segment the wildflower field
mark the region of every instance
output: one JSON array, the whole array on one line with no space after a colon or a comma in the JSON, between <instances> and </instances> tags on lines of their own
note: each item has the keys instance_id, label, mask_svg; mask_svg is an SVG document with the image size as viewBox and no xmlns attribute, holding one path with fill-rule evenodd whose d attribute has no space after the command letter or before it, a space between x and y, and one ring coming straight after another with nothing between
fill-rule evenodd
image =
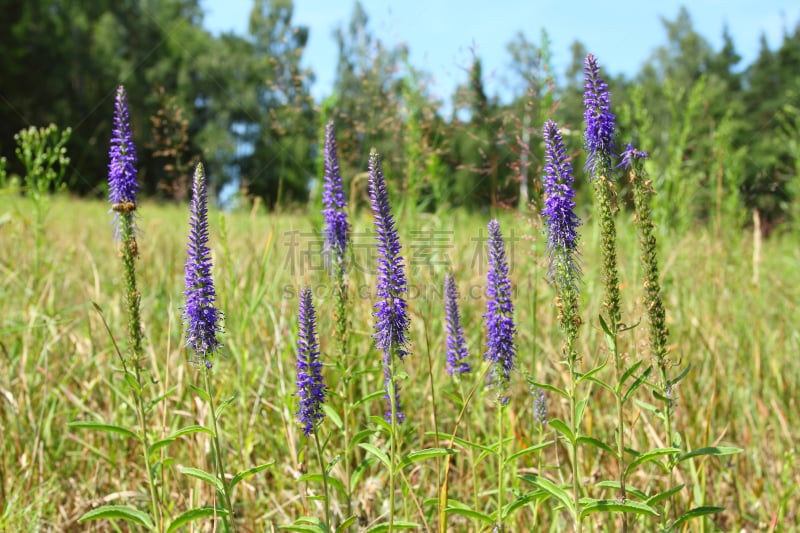
<instances>
[{"instance_id":1,"label":"wildflower field","mask_svg":"<svg viewBox=\"0 0 800 533\"><path fill-rule=\"evenodd\" d=\"M138 199L137 161L124 87L116 89L109 169L109 203L4 188L0 197L0 323L2 454L0 458L0 530L7 531L615 531L792 531L800 525L795 503L800 475L795 458L799 432L791 417L798 407L800 328L797 231L788 224L769 238L721 221L682 232L654 226L650 209L655 192L644 164L648 154L616 141L608 91L592 54L586 58L585 126L586 174L594 198L575 198L573 167L556 122L542 124L545 155L540 175L544 199L520 210L420 210L387 185L379 153L369 152L367 198L347 198L339 168L334 123L325 126L321 205L269 213L259 206L223 213L210 206L204 165L194 168L189 205ZM630 209L617 210L617 192L630 193Z\"/></svg>"},{"instance_id":2,"label":"wildflower field","mask_svg":"<svg viewBox=\"0 0 800 533\"><path fill-rule=\"evenodd\" d=\"M331 515L340 524L352 513L367 526L386 522L388 469L358 443L384 449L381 355L373 346L374 261L350 272L348 309L351 331L348 357L338 358L333 333L335 304L330 278L310 251L320 248L319 217L313 214L218 213L212 209L209 220L219 307L224 313L224 332L212 376L217 401L230 400L219 418L221 443L230 473L267 463L272 466L242 481L232 494L241 531L271 531L307 515L324 519L320 473L313 446L296 421L296 347L298 292L304 283L314 291L329 416L318 427L325 465L330 464ZM98 505L119 504L147 510L146 481L137 441L128 435L69 427L72 421L95 421L136 427L136 417L104 319L124 350L126 319L117 245L113 239L108 204L54 198L36 266L30 201L7 194L0 196L2 356L0 415L2 423L2 531L108 531L127 526L101 521L78 523L78 518ZM675 392L674 425L686 451L717 445L738 446L741 454L683 462L674 482L685 486L674 497L675 507L724 506L725 510L691 522L691 531L790 531L800 524L796 510L798 425L792 421L798 400L797 352L800 339L796 266L800 260L796 234L778 235L762 243L755 280L752 235L727 228L718 234L701 230L662 238L660 247L665 304L675 368L692 367ZM496 394L485 386L483 313L486 266L481 263L486 217L457 211L437 215L397 216L398 232L408 259L410 341L401 390L406 416L397 438L400 456L428 448L452 448L455 454L418 461L402 469L396 495L401 519L436 531L438 498L448 460L448 505L490 515L496 506ZM547 260L541 223L535 214L498 213L508 244L517 330L517 369L508 388L506 458L544 441L551 444L507 463L505 480L508 503L537 490L518 476L539 473L559 485L569 482L569 457L553 428L536 420L533 396L524 376L559 386L566 381L554 295L545 279ZM147 424L155 440L184 427L207 424L208 408L191 386L202 387L202 373L186 349L181 316L187 211L183 207L145 203L138 208L140 286L148 401L154 401ZM167 516L218 502L212 485L179 472L187 465L213 472L209 434L192 432L158 451L160 500ZM605 363L600 379L612 373L598 317L603 290L599 272L599 231L583 205L588 221L582 228L581 262L583 270L579 368L588 370ZM618 217L622 316L627 324L640 324L619 336L626 361L649 361L637 240L630 214ZM448 260L457 276L471 372L453 379L446 371L443 283ZM509 531L569 529L569 513L553 499L535 498L508 514ZM627 409L629 447L638 450L664 447L660 420L644 405L657 403L644 389ZM579 450L584 495L615 499L615 490L601 485L620 474L613 454L587 445ZM599 386L586 386L582 396L588 400L582 434L614 443L614 396ZM633 470L628 485L647 492L658 490L669 477L649 463ZM355 241L367 258L373 216L364 208L352 210ZM488 526L469 512L453 511L447 519L451 531L481 530ZM602 513L587 516L587 528L618 531L619 516ZM547 418L565 417L566 401L546 390ZM636 530L655 530L658 519L644 516L636 520ZM213 529L208 517L194 525L200 531Z\"/></svg>"}]
</instances>

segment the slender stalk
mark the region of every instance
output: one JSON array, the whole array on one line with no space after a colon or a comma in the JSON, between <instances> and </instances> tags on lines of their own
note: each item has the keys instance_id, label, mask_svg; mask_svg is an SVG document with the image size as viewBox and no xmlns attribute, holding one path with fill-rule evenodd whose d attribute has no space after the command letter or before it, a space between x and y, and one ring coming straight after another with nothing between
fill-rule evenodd
<instances>
[{"instance_id":1,"label":"slender stalk","mask_svg":"<svg viewBox=\"0 0 800 533\"><path fill-rule=\"evenodd\" d=\"M395 360L394 356L390 354L389 359L389 369L390 375L388 385L390 404L391 425L390 444L390 484L389 501L390 505L389 518L389 533L393 533L393 529L395 510L395 471L397 452L397 444L396 440L397 422L396 417L397 409L394 379L395 373Z\"/></svg>"},{"instance_id":2,"label":"slender stalk","mask_svg":"<svg viewBox=\"0 0 800 533\"><path fill-rule=\"evenodd\" d=\"M213 450L215 457L216 474L221 483L223 488L222 492L223 502L229 514L227 522L234 533L237 531L234 512L229 492L229 487L225 478L225 468L224 459L220 444L215 403L213 394L211 389L209 375L211 371L205 367L203 369L205 389L209 399L209 405L212 424L213 437L212 440Z\"/></svg>"},{"instance_id":3,"label":"slender stalk","mask_svg":"<svg viewBox=\"0 0 800 533\"><path fill-rule=\"evenodd\" d=\"M615 392L615 399L617 415L617 445L619 476L620 490L620 497L623 502L627 501L625 462L624 456L625 446L624 448L625 436L624 403L622 397L624 385L620 380L623 373L623 361L619 354L618 341L618 324L611 324L611 331L613 338L612 348L615 365L615 378L617 385ZM622 513L622 533L627 533L628 529L627 513Z\"/></svg>"},{"instance_id":4,"label":"slender stalk","mask_svg":"<svg viewBox=\"0 0 800 533\"><path fill-rule=\"evenodd\" d=\"M328 476L322 456L322 447L320 443L317 428L315 427L313 432L316 448L316 452L318 463L322 477L325 500L325 507L326 525L329 531L332 526L330 511L330 505L328 483Z\"/></svg>"},{"instance_id":5,"label":"slender stalk","mask_svg":"<svg viewBox=\"0 0 800 533\"><path fill-rule=\"evenodd\" d=\"M503 533L504 529L503 518L504 492L504 482L503 478L504 468L504 429L503 421L505 414L505 406L502 399L498 397L498 422L497 426L498 430L498 488L497 532Z\"/></svg>"},{"instance_id":6,"label":"slender stalk","mask_svg":"<svg viewBox=\"0 0 800 533\"><path fill-rule=\"evenodd\" d=\"M574 510L574 532L581 533L582 529L582 522L580 518L580 494L579 473L578 454L577 443L571 443L571 448L572 486ZM574 365L576 361L570 356L569 370L571 379L569 400L571 428L577 437L579 421L577 415L576 393L577 383ZM568 350L572 353L574 349L572 347L572 339L568 341Z\"/></svg>"},{"instance_id":7,"label":"slender stalk","mask_svg":"<svg viewBox=\"0 0 800 533\"><path fill-rule=\"evenodd\" d=\"M147 472L148 484L153 517L155 521L156 531L160 532L164 530L163 517L159 501L156 481L150 460L146 413L143 395L143 381L141 373L140 362L143 353L140 305L140 294L137 287L135 261L138 254L138 248L135 237L133 219L133 212L136 206L132 203L125 206L127 210L120 207L121 254L124 268L129 341L131 346L133 373L137 387L133 392L141 434L144 461ZM123 358L123 368L126 373L130 373L130 369Z\"/></svg>"}]
</instances>

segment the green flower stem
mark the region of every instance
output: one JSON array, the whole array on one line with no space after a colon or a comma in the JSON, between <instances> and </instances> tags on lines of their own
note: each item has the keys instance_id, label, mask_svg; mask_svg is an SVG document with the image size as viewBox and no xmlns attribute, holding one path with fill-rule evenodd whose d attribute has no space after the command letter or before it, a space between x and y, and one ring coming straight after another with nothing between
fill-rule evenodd
<instances>
[{"instance_id":1,"label":"green flower stem","mask_svg":"<svg viewBox=\"0 0 800 533\"><path fill-rule=\"evenodd\" d=\"M325 507L326 525L329 532L332 527L330 511L330 504L328 484L328 474L322 456L322 446L321 446L316 425L315 426L313 431L318 463L322 477L325 500Z\"/></svg>"},{"instance_id":2,"label":"green flower stem","mask_svg":"<svg viewBox=\"0 0 800 533\"><path fill-rule=\"evenodd\" d=\"M391 431L390 436L390 470L389 475L390 477L389 488L390 486L389 499L390 508L389 513L389 522L388 529L389 533L393 532L395 509L395 468L397 464L397 424L396 417L397 409L394 379L395 373L395 356L391 353L389 362L390 368L390 378L388 382L388 390L390 401Z\"/></svg>"},{"instance_id":3,"label":"green flower stem","mask_svg":"<svg viewBox=\"0 0 800 533\"><path fill-rule=\"evenodd\" d=\"M128 367L132 366L136 387L133 391L140 429L144 463L147 471L151 510L155 523L155 530L160 533L164 530L163 517L161 510L156 481L150 459L146 412L144 398L144 387L140 365L143 353L140 302L141 297L137 287L135 264L138 253L138 248L135 236L133 216L136 206L132 202L115 208L119 212L120 222L121 252L124 270L126 298L126 308L128 320L128 334L130 346L131 357L128 362L123 358L122 364L126 374L132 373Z\"/></svg>"},{"instance_id":4,"label":"green flower stem","mask_svg":"<svg viewBox=\"0 0 800 533\"><path fill-rule=\"evenodd\" d=\"M503 420L505 416L505 406L500 398L498 397L498 450L497 456L498 460L498 498L497 521L497 532L504 533L503 515L504 497L504 482L503 478L504 468L504 427Z\"/></svg>"},{"instance_id":5,"label":"green flower stem","mask_svg":"<svg viewBox=\"0 0 800 533\"><path fill-rule=\"evenodd\" d=\"M215 403L210 383L210 370L203 365L204 384L206 392L208 396L213 435L212 442L216 466L216 474L222 485L223 489L222 494L225 507L229 513L227 521L232 531L236 533L237 529L235 518L234 511L230 497L229 486L225 478L225 466L224 459L220 444Z\"/></svg>"}]
</instances>

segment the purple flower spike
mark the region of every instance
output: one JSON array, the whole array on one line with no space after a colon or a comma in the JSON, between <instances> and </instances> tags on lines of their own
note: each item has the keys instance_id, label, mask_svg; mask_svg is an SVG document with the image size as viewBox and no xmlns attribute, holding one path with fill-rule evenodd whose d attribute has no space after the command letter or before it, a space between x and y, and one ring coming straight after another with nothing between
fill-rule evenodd
<instances>
[{"instance_id":1,"label":"purple flower spike","mask_svg":"<svg viewBox=\"0 0 800 533\"><path fill-rule=\"evenodd\" d=\"M376 295L378 299L373 315L376 319L374 338L376 347L384 352L384 359L387 396L390 382L394 387L395 395L397 399L398 386L391 371L393 358L395 355L402 361L407 352L407 332L409 328L409 321L405 296L407 289L399 240L395 227L381 166L380 159L376 151L372 149L369 159L369 190L376 230L378 259ZM401 422L404 417L401 412L400 403L396 402L396 419ZM390 412L387 420L392 421Z\"/></svg>"},{"instance_id":2,"label":"purple flower spike","mask_svg":"<svg viewBox=\"0 0 800 533\"><path fill-rule=\"evenodd\" d=\"M299 303L299 326L297 344L297 394L300 399L300 405L297 413L298 421L303 427L303 431L306 436L311 435L317 422L323 419L322 405L325 401L327 389L322 380L320 356L318 346L316 327L316 320L311 289L307 287L301 291Z\"/></svg>"},{"instance_id":3,"label":"purple flower spike","mask_svg":"<svg viewBox=\"0 0 800 533\"><path fill-rule=\"evenodd\" d=\"M333 123L329 122L326 127L324 154L324 179L322 200L324 208L322 212L325 219L324 235L325 239L324 250L329 264L337 264L341 273L343 270L349 230L349 226L345 210L347 205L339 168L335 135L335 129Z\"/></svg>"},{"instance_id":4,"label":"purple flower spike","mask_svg":"<svg viewBox=\"0 0 800 533\"><path fill-rule=\"evenodd\" d=\"M562 275L566 278L560 281L574 285L578 277L579 269L573 257L577 249L578 236L577 231L580 221L574 212L575 208L572 169L566 157L566 152L562 137L555 122L547 121L544 126L543 132L545 144L544 190L546 198L542 212L547 224L547 248L551 263L548 275L552 281L554 275ZM557 259L565 262L563 272L556 267Z\"/></svg>"},{"instance_id":5,"label":"purple flower spike","mask_svg":"<svg viewBox=\"0 0 800 533\"><path fill-rule=\"evenodd\" d=\"M208 368L209 363L208 358L221 346L216 335L221 330L219 323L220 313L215 306L215 292L211 271L212 263L208 246L207 197L206 180L202 162L196 168L193 178L188 253L185 265L185 295L184 320L187 324L186 343L193 349L198 357Z\"/></svg>"},{"instance_id":6,"label":"purple flower spike","mask_svg":"<svg viewBox=\"0 0 800 533\"><path fill-rule=\"evenodd\" d=\"M611 157L614 148L613 143L613 138L615 130L615 117L610 110L610 97L607 84L599 75L599 68L595 56L589 54L585 61L584 110L585 128L585 147L588 152L586 167L593 176L610 171Z\"/></svg>"},{"instance_id":7,"label":"purple flower spike","mask_svg":"<svg viewBox=\"0 0 800 533\"><path fill-rule=\"evenodd\" d=\"M445 278L445 313L447 337L446 339L447 353L447 370L450 375L457 374L467 373L471 371L469 363L465 361L468 356L458 305L458 293L454 277L449 272Z\"/></svg>"},{"instance_id":8,"label":"purple flower spike","mask_svg":"<svg viewBox=\"0 0 800 533\"><path fill-rule=\"evenodd\" d=\"M632 144L629 143L626 148L622 155L622 160L619 166L628 169L632 167L634 160L641 159L649 159L649 153L634 148Z\"/></svg>"},{"instance_id":9,"label":"purple flower spike","mask_svg":"<svg viewBox=\"0 0 800 533\"><path fill-rule=\"evenodd\" d=\"M489 268L487 276L487 309L484 316L487 327L487 350L483 356L493 364L490 379L501 388L505 387L510 378L510 374L514 367L516 354L514 343L515 327L513 317L514 310L511 298L511 284L509 277L503 237L497 220L491 220L488 225L488 246L489 250L488 259Z\"/></svg>"},{"instance_id":10,"label":"purple flower spike","mask_svg":"<svg viewBox=\"0 0 800 533\"><path fill-rule=\"evenodd\" d=\"M137 156L131 133L127 97L123 86L119 86L116 92L112 134L109 153L110 157L108 178L109 182L109 199L117 212L130 212L135 209L136 199L139 187L137 179Z\"/></svg>"}]
</instances>

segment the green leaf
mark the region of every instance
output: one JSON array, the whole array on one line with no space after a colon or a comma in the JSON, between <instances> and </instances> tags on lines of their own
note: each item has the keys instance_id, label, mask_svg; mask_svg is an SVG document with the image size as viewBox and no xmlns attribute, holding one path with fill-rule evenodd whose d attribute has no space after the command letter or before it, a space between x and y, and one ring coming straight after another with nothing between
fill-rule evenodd
<instances>
[{"instance_id":1,"label":"green leaf","mask_svg":"<svg viewBox=\"0 0 800 533\"><path fill-rule=\"evenodd\" d=\"M208 507L200 507L198 508L191 509L177 516L169 525L166 530L166 533L172 533L188 523L196 520L214 517L222 517L228 515L228 511L222 508Z\"/></svg>"},{"instance_id":2,"label":"green leaf","mask_svg":"<svg viewBox=\"0 0 800 533\"><path fill-rule=\"evenodd\" d=\"M168 446L176 440L173 438L166 438L155 442L150 445L148 449L148 454L151 455L155 454L156 452L165 447Z\"/></svg>"},{"instance_id":3,"label":"green leaf","mask_svg":"<svg viewBox=\"0 0 800 533\"><path fill-rule=\"evenodd\" d=\"M612 386L601 380L593 376L586 378L586 380L607 390L612 394L616 394L615 390Z\"/></svg>"},{"instance_id":4,"label":"green leaf","mask_svg":"<svg viewBox=\"0 0 800 533\"><path fill-rule=\"evenodd\" d=\"M505 459L504 465L508 465L510 463L515 461L521 457L530 454L546 447L555 442L551 440L524 449L514 453Z\"/></svg>"},{"instance_id":5,"label":"green leaf","mask_svg":"<svg viewBox=\"0 0 800 533\"><path fill-rule=\"evenodd\" d=\"M360 447L381 461L387 468L391 469L391 461L386 453L370 443L360 443L359 446Z\"/></svg>"},{"instance_id":6,"label":"green leaf","mask_svg":"<svg viewBox=\"0 0 800 533\"><path fill-rule=\"evenodd\" d=\"M199 396L209 405L211 401L210 397L207 392L203 389L191 384L189 384L189 388L193 391Z\"/></svg>"},{"instance_id":7,"label":"green leaf","mask_svg":"<svg viewBox=\"0 0 800 533\"><path fill-rule=\"evenodd\" d=\"M154 398L148 402L146 408L146 412L149 412L152 408L175 392L177 389L177 387L173 387L168 390L162 394L155 398Z\"/></svg>"},{"instance_id":8,"label":"green leaf","mask_svg":"<svg viewBox=\"0 0 800 533\"><path fill-rule=\"evenodd\" d=\"M691 368L691 363L689 363L686 367L676 378L672 379L669 381L670 385L674 385L678 383L687 375Z\"/></svg>"},{"instance_id":9,"label":"green leaf","mask_svg":"<svg viewBox=\"0 0 800 533\"><path fill-rule=\"evenodd\" d=\"M644 492L639 489L635 488L630 485L626 483L626 494L635 496L637 498L643 501L648 500L648 497ZM597 483L595 486L599 488L609 488L618 491L620 490L620 482L616 480L605 480ZM649 505L653 502L648 502Z\"/></svg>"},{"instance_id":10,"label":"green leaf","mask_svg":"<svg viewBox=\"0 0 800 533\"><path fill-rule=\"evenodd\" d=\"M599 366L594 368L586 373L582 373L576 372L578 378L576 381L576 385L584 380L594 378L596 374L606 367L606 363L603 364Z\"/></svg>"},{"instance_id":11,"label":"green leaf","mask_svg":"<svg viewBox=\"0 0 800 533\"><path fill-rule=\"evenodd\" d=\"M357 519L357 516L351 516L343 521L337 528L335 533L345 533L349 527L356 523Z\"/></svg>"},{"instance_id":12,"label":"green leaf","mask_svg":"<svg viewBox=\"0 0 800 533\"><path fill-rule=\"evenodd\" d=\"M734 455L743 452L743 449L735 447L729 447L723 446L721 447L705 447L685 453L678 457L677 462L681 462L695 457L707 455L712 456L721 456Z\"/></svg>"},{"instance_id":13,"label":"green leaf","mask_svg":"<svg viewBox=\"0 0 800 533\"><path fill-rule=\"evenodd\" d=\"M421 530L420 524L415 523L411 522L401 521L394 521L392 525L393 529L400 529ZM388 522L383 524L378 524L374 526L367 529L365 533L380 533L389 531L389 526Z\"/></svg>"},{"instance_id":14,"label":"green leaf","mask_svg":"<svg viewBox=\"0 0 800 533\"><path fill-rule=\"evenodd\" d=\"M222 481L214 475L205 471L191 467L179 467L179 471L180 473L206 482L214 486L220 493L224 493L224 487Z\"/></svg>"},{"instance_id":15,"label":"green leaf","mask_svg":"<svg viewBox=\"0 0 800 533\"><path fill-rule=\"evenodd\" d=\"M504 519L508 517L517 510L525 506L531 502L549 497L544 491L538 490L533 490L526 494L519 497L505 506L502 515Z\"/></svg>"},{"instance_id":16,"label":"green leaf","mask_svg":"<svg viewBox=\"0 0 800 533\"><path fill-rule=\"evenodd\" d=\"M555 418L548 422L550 426L551 426L564 436L573 444L575 443L575 436L571 429L567 425L566 423L559 419Z\"/></svg>"},{"instance_id":17,"label":"green leaf","mask_svg":"<svg viewBox=\"0 0 800 533\"><path fill-rule=\"evenodd\" d=\"M232 491L235 486L241 481L274 465L275 461L274 460L245 470L236 474L231 480L229 484L229 491L233 492Z\"/></svg>"},{"instance_id":18,"label":"green leaf","mask_svg":"<svg viewBox=\"0 0 800 533\"><path fill-rule=\"evenodd\" d=\"M328 419L332 421L338 430L343 431L343 422L337 411L334 410L331 406L327 404L323 404L322 409Z\"/></svg>"},{"instance_id":19,"label":"green leaf","mask_svg":"<svg viewBox=\"0 0 800 533\"><path fill-rule=\"evenodd\" d=\"M292 525L278 526L278 529L285 531L316 533L327 533L327 528L323 522L317 518L311 517L299 517Z\"/></svg>"},{"instance_id":20,"label":"green leaf","mask_svg":"<svg viewBox=\"0 0 800 533\"><path fill-rule=\"evenodd\" d=\"M583 420L585 410L587 403L587 399L581 399L576 404L576 421L575 423L576 427L580 427L580 425Z\"/></svg>"},{"instance_id":21,"label":"green leaf","mask_svg":"<svg viewBox=\"0 0 800 533\"><path fill-rule=\"evenodd\" d=\"M149 515L137 509L128 506L118 505L106 505L91 510L87 512L78 519L78 522L103 519L119 519L138 524L152 530L154 526Z\"/></svg>"},{"instance_id":22,"label":"green leaf","mask_svg":"<svg viewBox=\"0 0 800 533\"><path fill-rule=\"evenodd\" d=\"M725 507L711 506L700 506L702 507L697 507L690 510L685 513L672 524L669 528L670 531L681 526L688 521L700 517L725 511Z\"/></svg>"},{"instance_id":23,"label":"green leaf","mask_svg":"<svg viewBox=\"0 0 800 533\"><path fill-rule=\"evenodd\" d=\"M141 396L142 389L137 382L135 377L130 373L126 371L125 376L124 374L124 379L128 385L134 392L137 396Z\"/></svg>"},{"instance_id":24,"label":"green leaf","mask_svg":"<svg viewBox=\"0 0 800 533\"><path fill-rule=\"evenodd\" d=\"M238 397L235 393L234 395L222 401L216 410L215 415L215 419L219 420L221 415L226 408Z\"/></svg>"},{"instance_id":25,"label":"green leaf","mask_svg":"<svg viewBox=\"0 0 800 533\"><path fill-rule=\"evenodd\" d=\"M618 457L617 451L607 444L595 438L586 436L580 436L576 441L576 443L581 444L586 444L597 448L607 452L616 458Z\"/></svg>"},{"instance_id":26,"label":"green leaf","mask_svg":"<svg viewBox=\"0 0 800 533\"><path fill-rule=\"evenodd\" d=\"M370 421L378 426L378 430L382 430L386 435L391 435L392 431L392 427L390 423L385 420L383 416L370 416L369 419Z\"/></svg>"},{"instance_id":27,"label":"green leaf","mask_svg":"<svg viewBox=\"0 0 800 533\"><path fill-rule=\"evenodd\" d=\"M467 507L451 507L445 507L445 513L450 514L454 514L477 520L487 524L492 524L496 521L492 517L483 513L474 510Z\"/></svg>"},{"instance_id":28,"label":"green leaf","mask_svg":"<svg viewBox=\"0 0 800 533\"><path fill-rule=\"evenodd\" d=\"M452 455L458 452L451 448L430 448L416 451L410 453L401 459L395 471L398 472L410 464L432 458Z\"/></svg>"},{"instance_id":29,"label":"green leaf","mask_svg":"<svg viewBox=\"0 0 800 533\"><path fill-rule=\"evenodd\" d=\"M555 498L561 503L574 515L575 513L574 505L570 495L552 482L539 476L531 474L526 474L519 476L522 480L535 485Z\"/></svg>"},{"instance_id":30,"label":"green leaf","mask_svg":"<svg viewBox=\"0 0 800 533\"><path fill-rule=\"evenodd\" d=\"M602 315L598 315L599 320L601 327L604 332L606 336L610 336L612 338L612 342L615 335L614 334L609 327L604 318ZM613 344L612 347L613 349Z\"/></svg>"},{"instance_id":31,"label":"green leaf","mask_svg":"<svg viewBox=\"0 0 800 533\"><path fill-rule=\"evenodd\" d=\"M384 393L381 389L381 391L377 391L370 394L356 401L353 405L354 411L358 407L363 404L379 398L383 398Z\"/></svg>"},{"instance_id":32,"label":"green leaf","mask_svg":"<svg viewBox=\"0 0 800 533\"><path fill-rule=\"evenodd\" d=\"M671 497L678 492L684 488L685 484L680 484L660 493L655 494L650 497L646 499L645 503L651 506L653 506Z\"/></svg>"},{"instance_id":33,"label":"green leaf","mask_svg":"<svg viewBox=\"0 0 800 533\"><path fill-rule=\"evenodd\" d=\"M73 421L68 423L68 427L80 429L89 429L118 434L128 437L141 442L140 437L133 431L124 427L116 425L89 421Z\"/></svg>"},{"instance_id":34,"label":"green leaf","mask_svg":"<svg viewBox=\"0 0 800 533\"><path fill-rule=\"evenodd\" d=\"M654 516L659 516L659 513L653 508L646 504L629 500L625 502L617 500L601 500L595 499L583 498L580 500L581 506L580 519L590 514L599 512L612 513L625 513Z\"/></svg>"},{"instance_id":35,"label":"green leaf","mask_svg":"<svg viewBox=\"0 0 800 533\"><path fill-rule=\"evenodd\" d=\"M680 449L670 447L668 448L660 448L645 452L640 455L629 464L625 470L627 476L640 465L649 462L657 462L660 457L674 455L680 453ZM663 465L657 463L664 469Z\"/></svg>"},{"instance_id":36,"label":"green leaf","mask_svg":"<svg viewBox=\"0 0 800 533\"><path fill-rule=\"evenodd\" d=\"M647 378L652 371L654 367L648 367L642 374L637 377L624 394L622 398L622 403L626 403L631 394L640 388L646 382Z\"/></svg>"},{"instance_id":37,"label":"green leaf","mask_svg":"<svg viewBox=\"0 0 800 533\"><path fill-rule=\"evenodd\" d=\"M566 399L569 399L569 396L567 392L554 386L549 384L536 382L528 379L529 384L544 390L552 392L561 396Z\"/></svg>"},{"instance_id":38,"label":"green leaf","mask_svg":"<svg viewBox=\"0 0 800 533\"><path fill-rule=\"evenodd\" d=\"M646 411L657 414L660 414L661 412L659 408L649 403L636 399L634 399L634 404Z\"/></svg>"},{"instance_id":39,"label":"green leaf","mask_svg":"<svg viewBox=\"0 0 800 533\"><path fill-rule=\"evenodd\" d=\"M360 442L370 437L375 434L375 430L371 429L365 429L358 432L351 438L350 445L351 448Z\"/></svg>"},{"instance_id":40,"label":"green leaf","mask_svg":"<svg viewBox=\"0 0 800 533\"><path fill-rule=\"evenodd\" d=\"M441 440L450 441L452 437L453 443L457 444L463 448L467 449L472 448L480 450L487 453L494 453L494 449L492 447L477 443L458 437L453 438L452 435L441 432L439 432L437 437ZM438 434L434 432L426 432L425 436L435 436Z\"/></svg>"},{"instance_id":41,"label":"green leaf","mask_svg":"<svg viewBox=\"0 0 800 533\"><path fill-rule=\"evenodd\" d=\"M625 383L638 369L643 363L643 360L638 360L625 371L622 375L619 380L620 384Z\"/></svg>"},{"instance_id":42,"label":"green leaf","mask_svg":"<svg viewBox=\"0 0 800 533\"><path fill-rule=\"evenodd\" d=\"M167 438L176 439L183 436L195 433L204 433L209 435L213 437L214 435L213 431L205 426L197 425L190 425L179 429L170 434Z\"/></svg>"}]
</instances>

